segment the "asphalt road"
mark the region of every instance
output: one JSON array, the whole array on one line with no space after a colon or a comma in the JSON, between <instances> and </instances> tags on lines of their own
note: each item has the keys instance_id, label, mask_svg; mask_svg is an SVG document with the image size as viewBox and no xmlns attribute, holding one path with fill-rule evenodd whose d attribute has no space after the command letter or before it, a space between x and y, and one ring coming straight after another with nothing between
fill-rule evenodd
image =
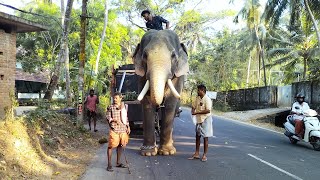
<instances>
[{"instance_id":1,"label":"asphalt road","mask_svg":"<svg viewBox=\"0 0 320 180\"><path fill-rule=\"evenodd\" d=\"M144 179L149 180L208 180L250 180L254 179L259 180L288 180L293 179L316 180L320 180L320 152L314 151L311 145L303 143L299 143L295 145L290 144L288 139L282 134L259 128L236 121L226 119L214 116L213 122L214 128L214 137L209 138L208 162L202 162L199 160L187 160L193 154L195 147L194 126L191 120L190 111L184 108L180 117L175 119L174 130L174 143L177 150L177 154L173 156L164 156L144 157L139 154L139 148L143 141L139 138L131 138L125 152L130 168L131 174L129 174L127 169L114 168L115 172L110 172L106 171L107 164L106 159L106 144L101 148L86 172L81 179L89 180L93 179L98 180L100 179L117 180L121 179L130 180ZM115 151L112 160L115 164ZM201 146L201 153L204 151Z\"/></svg>"}]
</instances>

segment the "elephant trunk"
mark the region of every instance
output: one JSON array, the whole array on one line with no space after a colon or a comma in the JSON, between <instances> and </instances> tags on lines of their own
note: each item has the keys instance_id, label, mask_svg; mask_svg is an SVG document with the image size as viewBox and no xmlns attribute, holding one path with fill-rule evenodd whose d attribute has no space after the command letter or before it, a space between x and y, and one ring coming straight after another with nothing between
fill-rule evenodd
<instances>
[{"instance_id":1,"label":"elephant trunk","mask_svg":"<svg viewBox=\"0 0 320 180\"><path fill-rule=\"evenodd\" d=\"M150 95L152 104L157 105L157 106L161 104L163 100L164 96L164 92L166 83L168 78L168 75L163 73L163 71L154 71L150 73Z\"/></svg>"}]
</instances>

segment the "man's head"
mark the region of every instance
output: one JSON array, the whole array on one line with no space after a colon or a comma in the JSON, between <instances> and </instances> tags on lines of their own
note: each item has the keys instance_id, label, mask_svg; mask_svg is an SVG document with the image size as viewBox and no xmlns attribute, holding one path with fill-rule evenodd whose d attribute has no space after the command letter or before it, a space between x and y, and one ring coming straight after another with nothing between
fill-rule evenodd
<instances>
[{"instance_id":1,"label":"man's head","mask_svg":"<svg viewBox=\"0 0 320 180\"><path fill-rule=\"evenodd\" d=\"M94 95L94 89L90 89L90 92L89 93L91 97Z\"/></svg>"},{"instance_id":2,"label":"man's head","mask_svg":"<svg viewBox=\"0 0 320 180\"><path fill-rule=\"evenodd\" d=\"M305 97L302 93L298 93L296 96L297 101L301 104L304 102L305 98Z\"/></svg>"},{"instance_id":3,"label":"man's head","mask_svg":"<svg viewBox=\"0 0 320 180\"><path fill-rule=\"evenodd\" d=\"M198 96L203 97L206 93L206 86L202 84L201 84L197 86L197 90Z\"/></svg>"},{"instance_id":4,"label":"man's head","mask_svg":"<svg viewBox=\"0 0 320 180\"><path fill-rule=\"evenodd\" d=\"M114 97L113 95L114 104L119 105L121 104L122 98L122 94L119 92L115 92Z\"/></svg>"},{"instance_id":5,"label":"man's head","mask_svg":"<svg viewBox=\"0 0 320 180\"><path fill-rule=\"evenodd\" d=\"M149 10L146 10L142 11L141 15L146 21L150 21L152 18L151 14Z\"/></svg>"}]
</instances>

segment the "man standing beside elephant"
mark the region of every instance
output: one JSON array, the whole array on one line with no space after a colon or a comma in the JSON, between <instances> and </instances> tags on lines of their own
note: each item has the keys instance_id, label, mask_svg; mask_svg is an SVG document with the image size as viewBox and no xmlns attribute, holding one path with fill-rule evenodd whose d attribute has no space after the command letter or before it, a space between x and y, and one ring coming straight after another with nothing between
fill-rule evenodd
<instances>
[{"instance_id":1,"label":"man standing beside elephant","mask_svg":"<svg viewBox=\"0 0 320 180\"><path fill-rule=\"evenodd\" d=\"M203 162L207 161L208 143L208 137L209 137L213 136L212 121L211 112L212 106L212 102L210 98L206 95L206 89L205 85L202 85L202 84L197 86L197 90L198 95L194 103L193 102L191 113L196 116L196 149L194 154L189 158L187 158L191 160L194 159L200 159L200 140L201 136L203 137L204 141L204 151L203 155L201 159Z\"/></svg>"},{"instance_id":2,"label":"man standing beside elephant","mask_svg":"<svg viewBox=\"0 0 320 180\"><path fill-rule=\"evenodd\" d=\"M113 95L113 99L114 103L107 108L106 118L110 128L109 132L109 136L107 154L108 162L107 171L112 172L113 170L111 161L112 153L112 149L116 148L117 152L116 167L125 168L127 168L127 165L125 165L120 162L121 156L123 149L126 145L128 143L130 131L129 121L128 120L126 107L125 106L122 102L122 97L121 93L117 92Z\"/></svg>"}]
</instances>

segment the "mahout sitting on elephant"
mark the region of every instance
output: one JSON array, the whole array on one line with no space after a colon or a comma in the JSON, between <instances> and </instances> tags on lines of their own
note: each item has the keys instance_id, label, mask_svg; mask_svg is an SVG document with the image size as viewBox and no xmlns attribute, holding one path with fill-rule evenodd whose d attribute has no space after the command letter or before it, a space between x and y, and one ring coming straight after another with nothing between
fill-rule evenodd
<instances>
[{"instance_id":1,"label":"mahout sitting on elephant","mask_svg":"<svg viewBox=\"0 0 320 180\"><path fill-rule=\"evenodd\" d=\"M158 153L161 155L172 155L176 153L176 149L173 145L173 122L175 115L176 106L180 98L180 94L183 88L184 82L189 69L187 58L188 56L185 46L180 42L176 32L169 30L163 30L159 31L155 30L150 30L143 36L134 53L133 58L135 66L135 73L140 76L139 81L139 91L141 91L138 98L142 105L144 114L143 127L144 140L141 149L141 155L148 156L155 155ZM160 106L161 104L161 121L160 143L159 150L156 144L155 127L155 114Z\"/></svg>"}]
</instances>

